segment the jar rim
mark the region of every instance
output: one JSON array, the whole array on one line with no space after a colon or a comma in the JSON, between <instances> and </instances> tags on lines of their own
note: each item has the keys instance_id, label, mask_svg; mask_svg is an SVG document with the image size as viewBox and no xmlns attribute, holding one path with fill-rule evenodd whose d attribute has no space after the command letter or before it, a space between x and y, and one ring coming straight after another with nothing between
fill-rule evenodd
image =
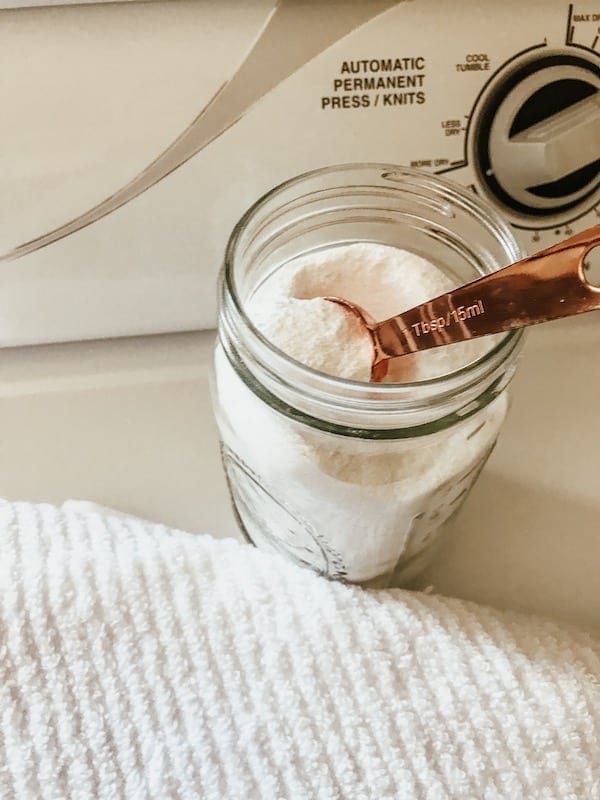
<instances>
[{"instance_id":1,"label":"jar rim","mask_svg":"<svg viewBox=\"0 0 600 800\"><path fill-rule=\"evenodd\" d=\"M514 351L523 335L523 329L516 329L503 334L497 343L478 358L450 372L426 379L396 383L369 383L336 377L310 367L285 353L260 332L246 312L238 291L234 274L234 268L241 238L251 222L268 204L288 190L316 178L350 171L377 172L381 178L390 180L392 189L394 178L413 178L421 188L433 190L454 203L458 204L485 225L494 236L511 255L513 262L525 256L508 224L488 203L475 196L465 188L444 178L409 167L389 163L367 162L350 162L310 170L283 181L265 193L251 205L236 224L227 243L221 275L221 292L227 292L239 319L250 334L256 346L265 350L275 362L288 367L299 377L303 375L318 385L321 390L336 389L356 394L368 387L370 396L376 395L378 410L382 399L391 398L403 390L424 390L436 395L436 389L442 390L479 372L487 364L502 361Z\"/></svg>"}]
</instances>

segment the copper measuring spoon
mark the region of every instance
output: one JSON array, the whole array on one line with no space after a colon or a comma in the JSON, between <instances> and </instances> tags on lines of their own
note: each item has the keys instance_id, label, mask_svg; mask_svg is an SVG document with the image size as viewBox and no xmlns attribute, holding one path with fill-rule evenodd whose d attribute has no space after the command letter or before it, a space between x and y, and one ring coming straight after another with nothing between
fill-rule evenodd
<instances>
[{"instance_id":1,"label":"copper measuring spoon","mask_svg":"<svg viewBox=\"0 0 600 800\"><path fill-rule=\"evenodd\" d=\"M594 287L586 279L584 273L584 259L591 250L600 244L600 224L540 252L378 323L361 307L343 298L329 297L325 299L339 304L358 318L370 335L373 347L371 381L380 382L387 375L391 360L401 356L486 335L503 332L594 310L600 308L600 287Z\"/></svg>"}]
</instances>

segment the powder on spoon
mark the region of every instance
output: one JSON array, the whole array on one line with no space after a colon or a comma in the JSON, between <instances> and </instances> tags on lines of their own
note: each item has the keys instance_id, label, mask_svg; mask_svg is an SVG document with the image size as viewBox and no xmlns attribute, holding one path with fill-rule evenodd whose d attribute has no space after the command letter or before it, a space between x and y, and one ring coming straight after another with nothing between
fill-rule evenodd
<instances>
[{"instance_id":1,"label":"powder on spoon","mask_svg":"<svg viewBox=\"0 0 600 800\"><path fill-rule=\"evenodd\" d=\"M370 338L358 319L340 306L320 297L301 299L284 294L272 293L267 299L262 292L254 296L250 304L250 313L254 322L264 336L281 350L307 366L336 377L365 382L370 381L370 368L373 349Z\"/></svg>"},{"instance_id":2,"label":"powder on spoon","mask_svg":"<svg viewBox=\"0 0 600 800\"><path fill-rule=\"evenodd\" d=\"M377 320L383 320L448 291L455 285L448 276L428 261L413 253L383 244L363 242L332 247L295 259L282 266L259 287L248 303L248 313L260 332L279 349L303 364L336 377L369 382L373 351L369 335L356 317L324 298L328 296L341 297L362 307ZM478 339L402 358L403 380L423 380L452 372L482 356L491 346L490 340Z\"/></svg>"}]
</instances>

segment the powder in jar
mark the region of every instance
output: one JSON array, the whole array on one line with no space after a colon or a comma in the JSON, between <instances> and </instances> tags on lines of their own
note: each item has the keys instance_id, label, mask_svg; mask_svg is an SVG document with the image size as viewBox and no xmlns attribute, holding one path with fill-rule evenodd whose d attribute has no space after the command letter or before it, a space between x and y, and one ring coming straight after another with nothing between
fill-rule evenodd
<instances>
[{"instance_id":1,"label":"powder in jar","mask_svg":"<svg viewBox=\"0 0 600 800\"><path fill-rule=\"evenodd\" d=\"M219 426L228 480L239 518L248 536L259 546L274 549L327 575L359 582L386 580L397 564L406 565L402 580L417 570L436 538L436 532L461 503L493 447L506 412L507 401L505 392L474 414L436 432L378 439L320 429L286 414L259 396L234 368L220 345L216 350L215 368ZM286 354L310 367L335 376L358 381L369 381L372 352L369 338L352 315L323 297L340 296L361 306L380 321L453 288L451 279L425 259L394 247L367 242L328 247L287 262L269 275L246 302L246 314L264 337ZM493 344L488 337L404 357L407 381L420 381L453 372L482 356Z\"/></svg>"}]
</instances>

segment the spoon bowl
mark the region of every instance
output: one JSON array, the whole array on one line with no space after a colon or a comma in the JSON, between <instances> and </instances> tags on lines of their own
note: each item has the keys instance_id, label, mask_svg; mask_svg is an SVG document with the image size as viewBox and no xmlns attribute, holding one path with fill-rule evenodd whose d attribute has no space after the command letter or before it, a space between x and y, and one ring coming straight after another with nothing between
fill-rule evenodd
<instances>
[{"instance_id":1,"label":"spoon bowl","mask_svg":"<svg viewBox=\"0 0 600 800\"><path fill-rule=\"evenodd\" d=\"M359 322L361 326L368 335L371 341L373 352L371 367L371 382L382 382L388 375L390 360L382 350L379 344L377 333L377 321L364 309L360 306L344 298L329 296L325 299L340 306L347 312L353 315Z\"/></svg>"}]
</instances>

